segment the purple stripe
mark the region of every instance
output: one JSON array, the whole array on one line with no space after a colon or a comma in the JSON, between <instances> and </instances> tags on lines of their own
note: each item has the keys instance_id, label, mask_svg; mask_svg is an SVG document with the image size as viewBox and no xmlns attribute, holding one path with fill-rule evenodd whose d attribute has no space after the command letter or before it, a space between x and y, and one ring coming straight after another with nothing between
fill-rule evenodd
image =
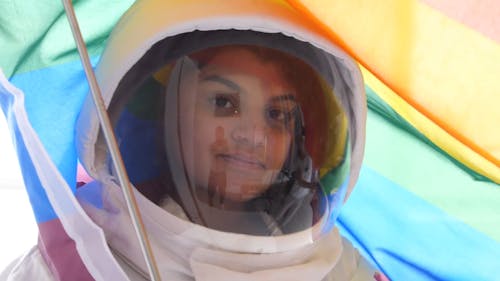
<instances>
[{"instance_id":1,"label":"purple stripe","mask_svg":"<svg viewBox=\"0 0 500 281\"><path fill-rule=\"evenodd\" d=\"M38 242L38 247L45 261L56 280L82 280L80 281L94 280L86 268L77 251L75 241L68 236L59 219L55 219L40 224L38 225L40 234Z\"/></svg>"}]
</instances>

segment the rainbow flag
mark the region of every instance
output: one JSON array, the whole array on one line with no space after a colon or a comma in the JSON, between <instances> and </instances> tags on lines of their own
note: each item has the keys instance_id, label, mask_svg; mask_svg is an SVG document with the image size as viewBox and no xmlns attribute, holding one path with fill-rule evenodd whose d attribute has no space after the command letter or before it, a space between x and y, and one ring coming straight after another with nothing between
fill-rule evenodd
<instances>
[{"instance_id":1,"label":"rainbow flag","mask_svg":"<svg viewBox=\"0 0 500 281\"><path fill-rule=\"evenodd\" d=\"M288 0L288 4L323 29L358 61L365 77L369 108L367 128L366 156L358 184L342 212L338 224L343 234L351 240L367 258L393 280L500 280L500 91L500 1L432 0ZM0 105L9 123L30 200L40 233L40 241L47 249L47 254L55 257L66 251L76 251L74 243L66 234L54 239L53 233L64 233L59 219L49 198L44 184L53 178L62 180L61 190L75 191L77 179L77 159L74 142L74 124L88 87L62 5L57 1L36 0L0 1ZM97 62L110 30L126 9L132 4L132 0L89 0L75 2L75 9L94 64ZM48 173L47 167L54 167L55 173ZM85 267L82 263L71 266Z\"/></svg>"}]
</instances>

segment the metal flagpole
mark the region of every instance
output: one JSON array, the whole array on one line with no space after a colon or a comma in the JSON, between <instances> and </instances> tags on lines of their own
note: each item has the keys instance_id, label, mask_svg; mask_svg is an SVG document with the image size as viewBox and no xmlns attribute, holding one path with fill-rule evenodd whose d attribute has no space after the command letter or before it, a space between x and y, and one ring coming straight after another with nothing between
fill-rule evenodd
<instances>
[{"instance_id":1,"label":"metal flagpole","mask_svg":"<svg viewBox=\"0 0 500 281\"><path fill-rule=\"evenodd\" d=\"M118 147L100 90L94 73L90 61L85 43L81 34L71 0L62 0L71 28L90 88L105 139L114 165L118 176L119 182L123 190L124 195L145 260L148 268L151 280L156 281L161 281L160 275L142 219L140 215L135 197L119 151Z\"/></svg>"}]
</instances>

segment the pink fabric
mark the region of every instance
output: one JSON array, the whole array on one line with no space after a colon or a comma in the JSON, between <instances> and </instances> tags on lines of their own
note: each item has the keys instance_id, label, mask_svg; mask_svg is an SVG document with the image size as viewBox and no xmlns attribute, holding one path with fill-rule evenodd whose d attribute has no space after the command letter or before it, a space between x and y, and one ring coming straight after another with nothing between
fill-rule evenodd
<instances>
[{"instance_id":1,"label":"pink fabric","mask_svg":"<svg viewBox=\"0 0 500 281\"><path fill-rule=\"evenodd\" d=\"M390 281L383 273L377 272L374 275L374 279L377 281Z\"/></svg>"},{"instance_id":2,"label":"pink fabric","mask_svg":"<svg viewBox=\"0 0 500 281\"><path fill-rule=\"evenodd\" d=\"M90 177L81 165L80 162L77 167L77 182L81 182L86 183L93 181L93 178Z\"/></svg>"},{"instance_id":3,"label":"pink fabric","mask_svg":"<svg viewBox=\"0 0 500 281\"><path fill-rule=\"evenodd\" d=\"M90 274L83 263L76 249L75 243L66 233L59 219L55 219L50 221L39 224L39 234L38 247L43 257L55 279L56 280L70 280L89 281L94 279Z\"/></svg>"},{"instance_id":4,"label":"pink fabric","mask_svg":"<svg viewBox=\"0 0 500 281\"><path fill-rule=\"evenodd\" d=\"M480 1L472 0L463 0L459 1L453 0L420 0L424 3L438 10L452 18L477 31L497 42L500 42L500 1L494 0L484 0Z\"/></svg>"}]
</instances>

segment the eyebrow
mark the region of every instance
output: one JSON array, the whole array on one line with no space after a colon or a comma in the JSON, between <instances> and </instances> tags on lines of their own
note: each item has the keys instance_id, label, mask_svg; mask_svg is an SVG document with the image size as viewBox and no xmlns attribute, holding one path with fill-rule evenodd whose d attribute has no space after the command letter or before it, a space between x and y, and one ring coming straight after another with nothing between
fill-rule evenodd
<instances>
[{"instance_id":1,"label":"eyebrow","mask_svg":"<svg viewBox=\"0 0 500 281\"><path fill-rule=\"evenodd\" d=\"M201 80L204 81L212 81L221 83L237 92L242 92L241 87L237 84L234 82L219 75L208 75ZM295 101L295 96L292 94L286 94L284 95L271 97L269 101L272 102L293 101Z\"/></svg>"},{"instance_id":2,"label":"eyebrow","mask_svg":"<svg viewBox=\"0 0 500 281\"><path fill-rule=\"evenodd\" d=\"M234 82L230 80L225 78L218 75L210 75L208 76L203 78L202 80L205 81L211 81L218 82L238 92L241 92L241 87L237 84Z\"/></svg>"},{"instance_id":3,"label":"eyebrow","mask_svg":"<svg viewBox=\"0 0 500 281\"><path fill-rule=\"evenodd\" d=\"M287 95L275 96L270 98L270 102L277 102L286 101L290 100L295 102L295 96L291 94L285 94Z\"/></svg>"}]
</instances>

